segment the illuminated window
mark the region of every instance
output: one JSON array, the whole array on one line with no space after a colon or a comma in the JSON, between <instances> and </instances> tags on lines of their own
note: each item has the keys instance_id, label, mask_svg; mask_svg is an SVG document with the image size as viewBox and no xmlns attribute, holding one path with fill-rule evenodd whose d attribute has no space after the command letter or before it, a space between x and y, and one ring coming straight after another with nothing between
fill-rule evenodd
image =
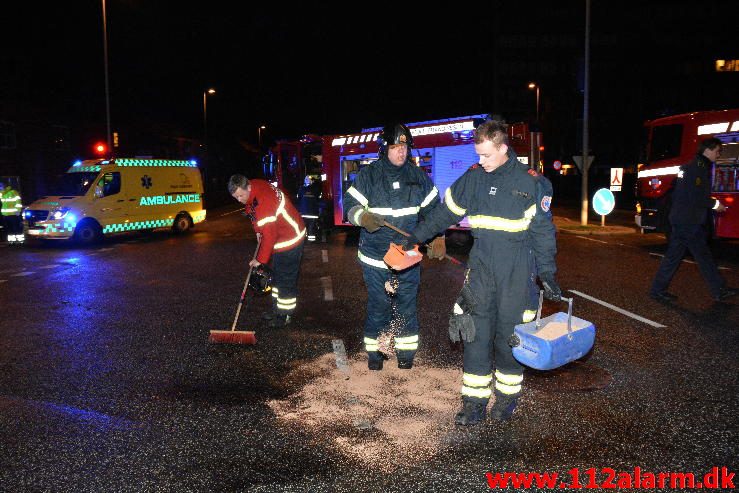
<instances>
[{"instance_id":1,"label":"illuminated window","mask_svg":"<svg viewBox=\"0 0 739 493\"><path fill-rule=\"evenodd\" d=\"M716 60L715 64L715 68L716 72L739 72L739 60Z\"/></svg>"}]
</instances>

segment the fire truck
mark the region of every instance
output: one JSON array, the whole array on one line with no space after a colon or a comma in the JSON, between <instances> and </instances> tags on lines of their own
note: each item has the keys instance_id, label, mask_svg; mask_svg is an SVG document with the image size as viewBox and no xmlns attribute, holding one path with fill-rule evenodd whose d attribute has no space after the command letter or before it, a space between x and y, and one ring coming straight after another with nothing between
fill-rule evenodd
<instances>
[{"instance_id":1,"label":"fire truck","mask_svg":"<svg viewBox=\"0 0 739 493\"><path fill-rule=\"evenodd\" d=\"M378 158L378 140L382 127L373 127L352 134L319 136L311 135L292 141L278 141L263 160L264 173L269 180L294 197L306 174L322 181L321 217L325 226L350 226L343 209L343 196L360 170ZM454 118L407 123L414 140L414 148L411 153L413 161L427 172L442 196L447 188L472 165L479 161L474 149L473 132L477 125L486 119L487 115L481 114ZM509 142L522 162L541 171L540 154L542 139L540 132L531 132L527 123L514 123L508 125ZM464 229L468 227L465 219L457 228Z\"/></svg>"},{"instance_id":2,"label":"fire truck","mask_svg":"<svg viewBox=\"0 0 739 493\"><path fill-rule=\"evenodd\" d=\"M635 221L642 232L658 231L669 232L668 219L672 187L680 167L694 159L699 144L704 139L714 137L723 142L722 155L714 165L711 173L712 181L712 195L729 209L723 213L714 215L713 236L720 238L739 238L739 109L729 110L694 112L661 118L645 122L645 163L639 164L635 193L637 198Z\"/></svg>"}]
</instances>

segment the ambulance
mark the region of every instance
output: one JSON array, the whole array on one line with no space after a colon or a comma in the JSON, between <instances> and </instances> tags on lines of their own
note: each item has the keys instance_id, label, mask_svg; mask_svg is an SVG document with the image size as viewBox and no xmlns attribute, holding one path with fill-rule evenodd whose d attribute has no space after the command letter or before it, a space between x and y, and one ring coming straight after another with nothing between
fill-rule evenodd
<instances>
[{"instance_id":1,"label":"ambulance","mask_svg":"<svg viewBox=\"0 0 739 493\"><path fill-rule=\"evenodd\" d=\"M178 233L183 233L195 225L205 220L206 212L203 206L203 186L200 172L195 161L133 158L114 158L79 161L72 165L57 184L54 195L43 197L26 207L23 213L27 237L52 240L72 239L82 244L92 244L103 236L134 231L169 228Z\"/></svg>"}]
</instances>

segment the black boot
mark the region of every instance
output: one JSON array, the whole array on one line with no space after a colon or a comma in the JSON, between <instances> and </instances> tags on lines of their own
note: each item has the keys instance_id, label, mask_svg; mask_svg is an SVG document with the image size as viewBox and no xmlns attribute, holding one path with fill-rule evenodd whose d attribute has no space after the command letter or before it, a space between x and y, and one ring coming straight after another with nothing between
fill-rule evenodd
<instances>
[{"instance_id":1,"label":"black boot","mask_svg":"<svg viewBox=\"0 0 739 493\"><path fill-rule=\"evenodd\" d=\"M517 406L518 398L518 394L514 395L510 395L500 394L496 392L495 396L495 400L490 412L490 420L507 421L511 418L513 413Z\"/></svg>"},{"instance_id":2,"label":"black boot","mask_svg":"<svg viewBox=\"0 0 739 493\"><path fill-rule=\"evenodd\" d=\"M486 403L463 399L462 409L455 415L455 424L465 426L472 426L484 421L486 416Z\"/></svg>"},{"instance_id":3,"label":"black boot","mask_svg":"<svg viewBox=\"0 0 739 493\"><path fill-rule=\"evenodd\" d=\"M368 369L374 371L379 371L383 369L383 364L385 359L387 359L384 354L378 351L372 351L368 353Z\"/></svg>"}]
</instances>

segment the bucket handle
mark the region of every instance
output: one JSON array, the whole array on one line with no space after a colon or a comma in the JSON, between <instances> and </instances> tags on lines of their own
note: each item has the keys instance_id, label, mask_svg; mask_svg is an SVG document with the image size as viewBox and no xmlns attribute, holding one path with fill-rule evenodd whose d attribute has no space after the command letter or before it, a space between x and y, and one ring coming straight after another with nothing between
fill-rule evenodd
<instances>
[{"instance_id":1,"label":"bucket handle","mask_svg":"<svg viewBox=\"0 0 739 493\"><path fill-rule=\"evenodd\" d=\"M567 325L568 335L567 333L568 340L572 340L572 329L571 325L572 313L573 297L567 298L561 296L561 301L568 301L568 310ZM540 328L540 321L543 302L544 295L544 291L540 289L539 294L539 300L536 318L536 329L539 330Z\"/></svg>"}]
</instances>

